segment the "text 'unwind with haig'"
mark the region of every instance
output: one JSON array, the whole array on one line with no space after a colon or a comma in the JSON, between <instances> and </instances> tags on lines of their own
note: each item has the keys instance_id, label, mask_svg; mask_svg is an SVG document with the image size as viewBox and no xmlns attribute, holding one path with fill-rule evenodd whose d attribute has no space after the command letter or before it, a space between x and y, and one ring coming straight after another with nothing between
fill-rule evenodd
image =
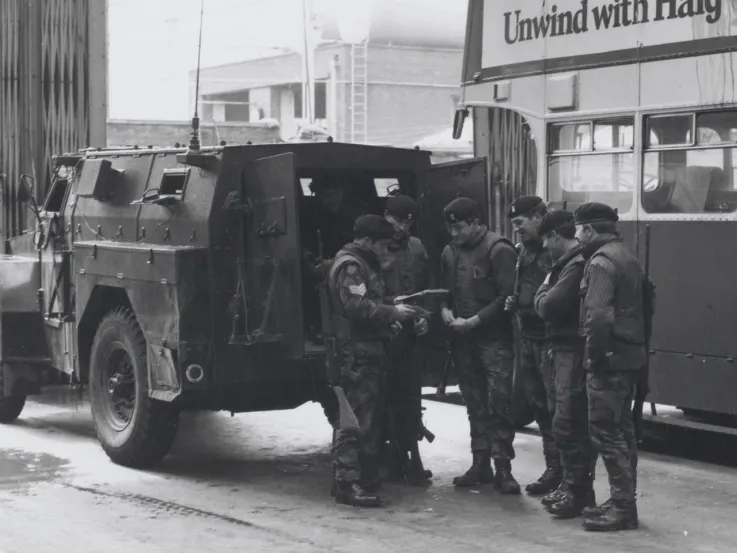
<instances>
[{"instance_id":1,"label":"text 'unwind with haig'","mask_svg":"<svg viewBox=\"0 0 737 553\"><path fill-rule=\"evenodd\" d=\"M585 33L591 30L597 31L667 20L705 16L705 20L710 24L716 23L722 16L722 0L616 0L604 5L589 6L589 0L582 0L579 10L559 10L557 5L553 4L548 13L532 17L525 17L521 10L504 13L505 25L505 41L509 44L543 38Z\"/></svg>"}]
</instances>

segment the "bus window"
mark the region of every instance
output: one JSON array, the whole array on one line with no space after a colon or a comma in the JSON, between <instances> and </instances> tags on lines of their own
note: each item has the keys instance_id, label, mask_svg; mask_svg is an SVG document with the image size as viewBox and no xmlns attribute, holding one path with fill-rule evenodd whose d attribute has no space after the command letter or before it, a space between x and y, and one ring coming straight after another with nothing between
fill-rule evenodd
<instances>
[{"instance_id":1,"label":"bus window","mask_svg":"<svg viewBox=\"0 0 737 553\"><path fill-rule=\"evenodd\" d=\"M569 211L584 203L592 201L602 202L617 208L620 213L626 213L632 208L635 188L635 171L633 147L634 141L634 121L632 117L571 124L556 124L551 126L550 151L548 157L548 199L555 204L565 204Z\"/></svg>"},{"instance_id":2,"label":"bus window","mask_svg":"<svg viewBox=\"0 0 737 553\"><path fill-rule=\"evenodd\" d=\"M551 151L556 152L583 151L590 151L592 142L591 137L591 123L584 123L582 124L574 124L552 125L551 130Z\"/></svg>"},{"instance_id":3,"label":"bus window","mask_svg":"<svg viewBox=\"0 0 737 553\"><path fill-rule=\"evenodd\" d=\"M712 112L694 115L660 116L646 120L648 129L657 136L658 141L650 140L645 150L642 200L645 211L649 213L683 213L696 214L737 212L737 169L737 111L726 112ZM696 137L695 145L689 142L692 135ZM695 125L696 133L690 131Z\"/></svg>"},{"instance_id":4,"label":"bus window","mask_svg":"<svg viewBox=\"0 0 737 553\"><path fill-rule=\"evenodd\" d=\"M632 149L634 145L634 127L632 118L625 118L616 120L596 121L594 128L594 150L598 151L603 150L609 150L625 148Z\"/></svg>"},{"instance_id":5,"label":"bus window","mask_svg":"<svg viewBox=\"0 0 737 553\"><path fill-rule=\"evenodd\" d=\"M648 140L646 147L690 145L692 142L692 133L694 122L693 115L666 116L651 116L646 119L646 124Z\"/></svg>"}]
</instances>

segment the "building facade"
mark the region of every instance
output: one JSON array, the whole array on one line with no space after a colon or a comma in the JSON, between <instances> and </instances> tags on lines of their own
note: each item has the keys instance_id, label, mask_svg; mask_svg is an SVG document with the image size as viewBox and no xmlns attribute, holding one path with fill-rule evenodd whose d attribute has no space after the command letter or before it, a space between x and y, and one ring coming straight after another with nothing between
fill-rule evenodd
<instances>
[{"instance_id":1,"label":"building facade","mask_svg":"<svg viewBox=\"0 0 737 553\"><path fill-rule=\"evenodd\" d=\"M422 138L451 126L454 109L457 105L462 57L462 49L383 44L350 44L335 41L321 44L316 50L314 59L315 87L313 102L314 123L324 127L336 141L391 145L409 147ZM303 112L302 57L297 52L201 69L200 96L201 115L204 122L252 122L272 118L280 123L282 139L287 140L296 135L300 126L308 122ZM190 80L194 91L195 71Z\"/></svg>"}]
</instances>

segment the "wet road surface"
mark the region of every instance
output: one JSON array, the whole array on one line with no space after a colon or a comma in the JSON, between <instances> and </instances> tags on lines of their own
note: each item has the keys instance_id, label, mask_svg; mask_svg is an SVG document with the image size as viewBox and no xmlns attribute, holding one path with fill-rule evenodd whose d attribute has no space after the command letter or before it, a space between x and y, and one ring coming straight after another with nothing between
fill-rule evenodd
<instances>
[{"instance_id":1,"label":"wet road surface","mask_svg":"<svg viewBox=\"0 0 737 553\"><path fill-rule=\"evenodd\" d=\"M438 436L433 444L421 443L425 464L435 472L434 484L427 489L390 485L384 488L386 508L366 511L336 504L330 499L329 427L318 404L309 404L293 411L235 415L220 413L184 414L173 452L153 471L136 471L112 465L96 441L87 402L77 392L56 388L30 402L16 424L0 427L0 553L83 552L206 552L223 550L285 552L318 551L364 552L387 551L417 552L440 551L566 552L574 550L598 552L733 552L737 550L737 472L732 468L644 452L640 462L640 531L596 535L582 531L579 520L553 520L534 498L501 496L488 485L476 490L455 491L450 481L469 464L467 421L463 407L427 402L426 425ZM539 436L519 433L516 438L517 458L513 463L514 473L522 485L536 479L544 469ZM596 490L599 501L608 497L603 468L600 463Z\"/></svg>"}]
</instances>

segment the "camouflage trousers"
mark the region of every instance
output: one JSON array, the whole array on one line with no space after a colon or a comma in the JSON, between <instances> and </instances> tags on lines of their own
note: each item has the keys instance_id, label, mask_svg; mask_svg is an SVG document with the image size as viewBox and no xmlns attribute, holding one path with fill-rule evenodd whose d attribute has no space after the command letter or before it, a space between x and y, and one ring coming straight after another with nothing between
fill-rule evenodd
<instances>
[{"instance_id":1,"label":"camouflage trousers","mask_svg":"<svg viewBox=\"0 0 737 553\"><path fill-rule=\"evenodd\" d=\"M359 429L337 429L334 433L332 452L332 461L336 482L351 482L360 481L367 471L375 471L381 443L381 433L384 398L383 373L386 360L381 342L357 342L353 348L341 350L342 368L341 384L351 407L358 421Z\"/></svg>"},{"instance_id":2,"label":"camouflage trousers","mask_svg":"<svg viewBox=\"0 0 737 553\"><path fill-rule=\"evenodd\" d=\"M640 376L637 371L625 372L598 371L586 373L586 386L588 397L588 412L590 436L596 452L603 460L609 479L611 498L617 501L633 501L636 483L637 455L632 408L635 384Z\"/></svg>"},{"instance_id":3,"label":"camouflage trousers","mask_svg":"<svg viewBox=\"0 0 737 553\"><path fill-rule=\"evenodd\" d=\"M514 364L514 351L512 343L495 342L481 336L475 331L468 335L456 338L453 344L453 354L461 392L469 417L472 452L489 453L494 460L510 460L515 458L513 443L515 433L511 405Z\"/></svg>"},{"instance_id":4,"label":"camouflage trousers","mask_svg":"<svg viewBox=\"0 0 737 553\"><path fill-rule=\"evenodd\" d=\"M553 413L556 397L551 364L549 358L549 342L544 340L537 340L522 338L520 342L520 369L524 378L526 399L533 412L542 437L544 455L548 466L560 467L560 453L556 444L552 426Z\"/></svg>"},{"instance_id":5,"label":"camouflage trousers","mask_svg":"<svg viewBox=\"0 0 737 553\"><path fill-rule=\"evenodd\" d=\"M551 355L555 387L555 398L553 422L553 430L558 448L560 452L564 471L564 481L570 485L589 487L592 483L596 457L593 452L588 425L588 399L586 387L586 373L583 366L583 348L570 350L552 350Z\"/></svg>"}]
</instances>

